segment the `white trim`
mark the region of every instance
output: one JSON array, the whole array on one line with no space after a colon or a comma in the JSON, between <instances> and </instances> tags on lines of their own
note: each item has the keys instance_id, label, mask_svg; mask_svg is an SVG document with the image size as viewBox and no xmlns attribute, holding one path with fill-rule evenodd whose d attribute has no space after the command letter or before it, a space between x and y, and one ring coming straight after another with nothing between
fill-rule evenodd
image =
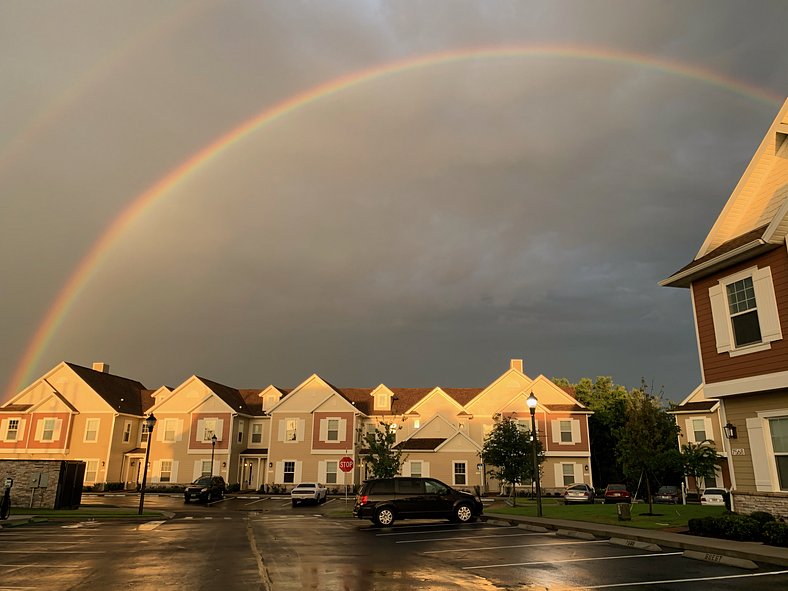
<instances>
[{"instance_id":1,"label":"white trim","mask_svg":"<svg viewBox=\"0 0 788 591\"><path fill-rule=\"evenodd\" d=\"M453 486L470 486L470 476L468 470L468 464L467 460L452 460L452 480ZM464 466L464 471L465 483L460 483L456 482L456 478L457 474L456 470L456 466L460 464Z\"/></svg>"},{"instance_id":2,"label":"white trim","mask_svg":"<svg viewBox=\"0 0 788 591\"><path fill-rule=\"evenodd\" d=\"M545 457L554 457L558 458L569 457L578 457L590 459L590 451L563 451L559 450L557 451L545 451L544 454Z\"/></svg>"},{"instance_id":3,"label":"white trim","mask_svg":"<svg viewBox=\"0 0 788 591\"><path fill-rule=\"evenodd\" d=\"M788 371L783 371L774 373L719 382L709 384L705 384L705 393L706 397L717 398L734 395L764 391L784 388L788 388Z\"/></svg>"}]
</instances>

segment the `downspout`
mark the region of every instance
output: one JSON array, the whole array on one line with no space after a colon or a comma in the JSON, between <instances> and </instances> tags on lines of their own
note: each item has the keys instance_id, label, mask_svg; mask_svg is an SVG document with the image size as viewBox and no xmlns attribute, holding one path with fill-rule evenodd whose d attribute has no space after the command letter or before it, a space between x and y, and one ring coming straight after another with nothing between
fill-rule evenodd
<instances>
[{"instance_id":1,"label":"downspout","mask_svg":"<svg viewBox=\"0 0 788 591\"><path fill-rule=\"evenodd\" d=\"M110 432L109 444L107 449L107 453L105 461L105 471L104 469L105 482L109 482L108 475L111 467L110 460L111 453L114 445L114 436L115 426L119 416L119 413L115 412L114 411L112 424Z\"/></svg>"}]
</instances>

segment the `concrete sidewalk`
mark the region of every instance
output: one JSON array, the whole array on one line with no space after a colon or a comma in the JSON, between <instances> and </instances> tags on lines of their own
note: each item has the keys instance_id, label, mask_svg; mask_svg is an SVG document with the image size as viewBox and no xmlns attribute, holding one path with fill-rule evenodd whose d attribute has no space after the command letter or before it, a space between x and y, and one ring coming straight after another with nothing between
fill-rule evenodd
<instances>
[{"instance_id":1,"label":"concrete sidewalk","mask_svg":"<svg viewBox=\"0 0 788 591\"><path fill-rule=\"evenodd\" d=\"M752 561L758 563L766 563L775 565L788 566L788 548L775 547L756 542L745 542L703 537L657 530L652 530L569 520L488 513L482 518L488 521L508 522L512 524L527 524L533 526L539 526L551 531L566 530L591 534L599 538L620 538L662 546Z\"/></svg>"}]
</instances>

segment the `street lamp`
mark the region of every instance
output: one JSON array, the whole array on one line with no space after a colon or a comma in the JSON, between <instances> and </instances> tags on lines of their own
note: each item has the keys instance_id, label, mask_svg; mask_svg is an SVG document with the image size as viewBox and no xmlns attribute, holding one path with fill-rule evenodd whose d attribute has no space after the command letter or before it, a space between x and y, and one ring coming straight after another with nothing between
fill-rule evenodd
<instances>
[{"instance_id":1,"label":"street lamp","mask_svg":"<svg viewBox=\"0 0 788 591\"><path fill-rule=\"evenodd\" d=\"M211 438L211 446L212 444L211 452L210 473L211 479L213 475L214 458L215 448L215 447L217 440L215 433L214 433Z\"/></svg>"},{"instance_id":2,"label":"street lamp","mask_svg":"<svg viewBox=\"0 0 788 591\"><path fill-rule=\"evenodd\" d=\"M140 494L140 498L138 514L141 515L143 514L144 499L148 465L149 461L150 450L152 442L152 433L157 420L152 412L145 420L144 423L147 428L147 441L145 458L143 468L143 476Z\"/></svg>"},{"instance_id":3,"label":"street lamp","mask_svg":"<svg viewBox=\"0 0 788 591\"><path fill-rule=\"evenodd\" d=\"M537 505L537 513L539 517L542 517L542 508L540 482L539 467L537 461L537 441L536 434L535 411L538 403L539 402L532 391L526 401L530 411L531 419L532 448L533 468L535 477Z\"/></svg>"}]
</instances>

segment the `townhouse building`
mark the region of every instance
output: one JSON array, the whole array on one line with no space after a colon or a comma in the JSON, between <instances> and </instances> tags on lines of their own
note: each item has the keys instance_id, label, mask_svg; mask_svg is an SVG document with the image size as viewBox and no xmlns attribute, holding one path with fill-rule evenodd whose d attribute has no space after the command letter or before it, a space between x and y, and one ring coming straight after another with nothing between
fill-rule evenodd
<instances>
[{"instance_id":1,"label":"townhouse building","mask_svg":"<svg viewBox=\"0 0 788 591\"><path fill-rule=\"evenodd\" d=\"M678 437L679 450L687 443L700 444L710 442L714 447L717 453L717 469L713 479L702 479L697 483L694 477L688 476L684 479L687 490L700 492L707 487L721 487L729 489L731 485L731 480L727 452L724 444L725 430L722 420L722 408L719 400L705 397L702 383L674 408L668 412L675 417L680 430Z\"/></svg>"},{"instance_id":2,"label":"townhouse building","mask_svg":"<svg viewBox=\"0 0 788 591\"><path fill-rule=\"evenodd\" d=\"M177 387L148 390L138 382L109 374L107 364L95 364L93 370L64 362L0 407L0 457L66 457L90 462L85 484L112 482L133 490L141 481L145 454L149 446L148 482L155 487L185 484L205 474L217 474L246 490L277 486L286 489L302 481L319 481L337 489L358 484L368 476L363 465L364 436L385 424L396 433L396 445L404 454L402 475L434 477L460 488L499 491L499 483L489 478L479 456L485 438L500 417L514 418L530 431L530 413L525 401L532 391L540 402L536 411L537 432L545 451L542 481L543 490L557 492L576 482L592 483L587 409L568 393L543 376L532 379L523 372L522 360L512 360L507 371L485 388L397 388L381 384L373 388L338 388L315 374L291 390L271 385L261 389L237 389L194 375ZM63 420L72 435L64 438L59 431L41 429L41 437L54 442L48 447L19 433L42 419ZM354 469L346 474L340 468L340 460L346 456L354 460ZM152 433L147 433L144 418L152 413L157 419ZM93 448L73 436L78 430ZM48 386L51 381L62 383L59 391ZM104 422L89 422L95 416L104 416Z\"/></svg>"},{"instance_id":3,"label":"townhouse building","mask_svg":"<svg viewBox=\"0 0 788 591\"><path fill-rule=\"evenodd\" d=\"M731 469L730 479L734 509L745 512L761 509L788 517L788 346L788 242L788 104L786 100L693 260L663 281L661 285L688 289L692 302L705 399L719 400L722 426L726 426L727 436L722 438Z\"/></svg>"}]
</instances>

